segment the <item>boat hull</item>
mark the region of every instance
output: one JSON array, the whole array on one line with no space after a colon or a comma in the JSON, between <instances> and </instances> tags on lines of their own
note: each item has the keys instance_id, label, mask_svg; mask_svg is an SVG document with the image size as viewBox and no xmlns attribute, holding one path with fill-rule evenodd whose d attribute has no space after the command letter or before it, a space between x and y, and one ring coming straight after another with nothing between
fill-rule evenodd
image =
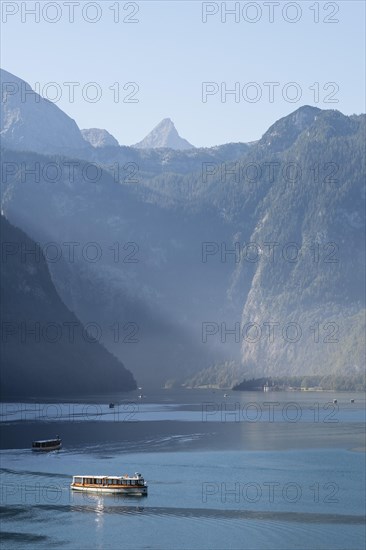
<instances>
[{"instance_id":1,"label":"boat hull","mask_svg":"<svg viewBox=\"0 0 366 550\"><path fill-rule=\"evenodd\" d=\"M83 485L83 486L71 484L71 489L75 491L84 492L91 492L101 494L118 494L130 496L147 496L147 487L105 487L87 486Z\"/></svg>"},{"instance_id":2,"label":"boat hull","mask_svg":"<svg viewBox=\"0 0 366 550\"><path fill-rule=\"evenodd\" d=\"M62 444L57 445L48 447L32 447L32 451L35 452L41 452L41 453L54 451L59 450L62 448Z\"/></svg>"}]
</instances>

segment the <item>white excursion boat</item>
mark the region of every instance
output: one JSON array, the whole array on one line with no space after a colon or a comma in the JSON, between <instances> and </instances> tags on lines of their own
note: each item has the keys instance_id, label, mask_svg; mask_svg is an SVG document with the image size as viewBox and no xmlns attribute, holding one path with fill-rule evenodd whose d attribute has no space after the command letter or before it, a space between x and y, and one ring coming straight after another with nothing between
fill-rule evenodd
<instances>
[{"instance_id":1,"label":"white excursion boat","mask_svg":"<svg viewBox=\"0 0 366 550\"><path fill-rule=\"evenodd\" d=\"M141 474L136 472L134 476L125 475L123 476L109 476L81 475L73 476L73 480L70 487L74 490L81 491L85 491L103 493L116 493L126 495L130 495L143 496L147 495L148 486Z\"/></svg>"},{"instance_id":2,"label":"white excursion boat","mask_svg":"<svg viewBox=\"0 0 366 550\"><path fill-rule=\"evenodd\" d=\"M46 452L53 451L61 449L62 445L62 442L59 436L55 436L57 437L55 439L41 440L33 441L32 444L32 451L39 452Z\"/></svg>"}]
</instances>

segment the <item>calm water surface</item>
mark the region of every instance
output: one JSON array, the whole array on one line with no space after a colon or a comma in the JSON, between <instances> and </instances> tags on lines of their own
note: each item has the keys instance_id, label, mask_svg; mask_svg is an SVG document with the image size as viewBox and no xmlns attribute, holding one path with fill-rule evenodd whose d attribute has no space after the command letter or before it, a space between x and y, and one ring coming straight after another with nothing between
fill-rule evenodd
<instances>
[{"instance_id":1,"label":"calm water surface","mask_svg":"<svg viewBox=\"0 0 366 550\"><path fill-rule=\"evenodd\" d=\"M133 396L110 396L103 400L97 398L77 403L41 404L4 403L1 408L2 428L1 472L2 548L129 549L279 549L364 549L365 477L364 428L365 403L363 395L337 394L337 405L333 404L334 394L318 394L280 393L276 394L234 393L203 391L163 391L139 400ZM121 475L141 471L149 484L149 496L141 498L74 493L68 488L73 474ZM57 432L63 437L64 447L60 452L37 455L29 450L32 438L53 437ZM116 403L115 409L108 409L110 400Z\"/></svg>"}]
</instances>

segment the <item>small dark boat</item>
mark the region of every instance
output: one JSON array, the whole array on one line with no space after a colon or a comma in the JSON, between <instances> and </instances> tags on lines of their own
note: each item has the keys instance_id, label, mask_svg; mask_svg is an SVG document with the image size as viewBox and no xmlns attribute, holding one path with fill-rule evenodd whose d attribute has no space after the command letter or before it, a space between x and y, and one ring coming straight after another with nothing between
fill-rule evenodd
<instances>
[{"instance_id":1,"label":"small dark boat","mask_svg":"<svg viewBox=\"0 0 366 550\"><path fill-rule=\"evenodd\" d=\"M55 439L41 440L37 440L32 442L32 451L39 452L48 452L57 450L61 449L62 445L62 442L59 436L55 436L57 437Z\"/></svg>"}]
</instances>

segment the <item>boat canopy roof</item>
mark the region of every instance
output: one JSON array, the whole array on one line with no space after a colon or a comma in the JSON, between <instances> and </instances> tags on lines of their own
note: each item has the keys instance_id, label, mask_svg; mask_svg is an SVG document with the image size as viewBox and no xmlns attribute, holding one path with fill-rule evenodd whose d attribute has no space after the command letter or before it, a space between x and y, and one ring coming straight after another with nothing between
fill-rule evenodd
<instances>
[{"instance_id":1,"label":"boat canopy roof","mask_svg":"<svg viewBox=\"0 0 366 550\"><path fill-rule=\"evenodd\" d=\"M107 479L114 479L118 480L129 479L141 480L142 478L141 474L136 473L134 476L130 476L127 474L123 476L114 476L94 475L74 475L73 478L78 478Z\"/></svg>"}]
</instances>

